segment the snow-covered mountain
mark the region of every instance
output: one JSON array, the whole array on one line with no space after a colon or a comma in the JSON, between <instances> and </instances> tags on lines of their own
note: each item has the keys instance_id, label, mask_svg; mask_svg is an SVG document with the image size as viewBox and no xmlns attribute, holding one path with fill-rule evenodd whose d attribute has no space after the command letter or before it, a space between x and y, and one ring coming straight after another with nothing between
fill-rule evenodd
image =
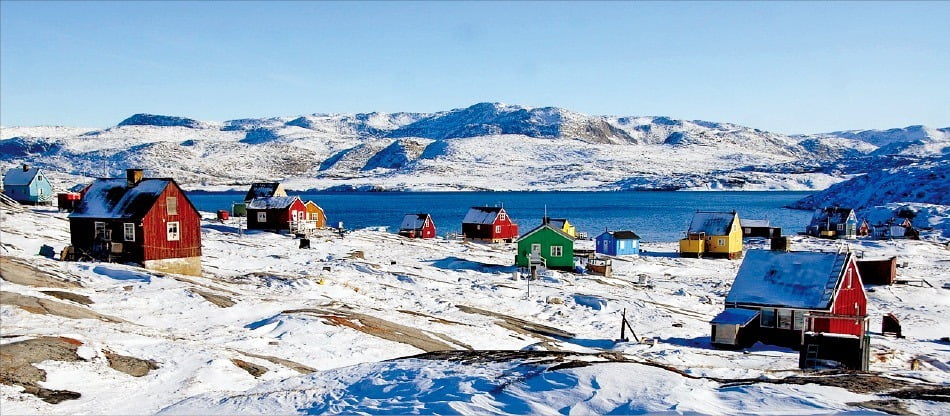
<instances>
[{"instance_id":1,"label":"snow-covered mountain","mask_svg":"<svg viewBox=\"0 0 950 416\"><path fill-rule=\"evenodd\" d=\"M534 108L496 103L480 103L469 107L433 113L318 114L209 122L174 116L136 114L106 129L54 127L4 127L0 136L0 166L4 169L23 162L39 166L67 178L112 176L131 166L144 168L149 175L174 177L187 188L226 189L261 180L283 180L289 189L503 190L734 189L819 189L881 167L898 167L939 157L950 152L950 128L935 129L918 126L882 131L855 131L799 136L788 136L733 124L654 117L591 116L555 107Z\"/></svg>"}]
</instances>

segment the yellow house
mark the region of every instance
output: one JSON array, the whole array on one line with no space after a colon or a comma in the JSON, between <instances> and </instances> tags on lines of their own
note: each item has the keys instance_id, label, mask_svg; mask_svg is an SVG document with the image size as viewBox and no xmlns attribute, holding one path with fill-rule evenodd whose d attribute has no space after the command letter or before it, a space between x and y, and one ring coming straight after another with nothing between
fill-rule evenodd
<instances>
[{"instance_id":1,"label":"yellow house","mask_svg":"<svg viewBox=\"0 0 950 416\"><path fill-rule=\"evenodd\" d=\"M686 238L680 240L680 257L696 257L709 256L726 257L730 259L741 258L743 249L741 228L738 215L735 211L729 212L715 212L697 211L694 215L689 226Z\"/></svg>"},{"instance_id":2,"label":"yellow house","mask_svg":"<svg viewBox=\"0 0 950 416\"><path fill-rule=\"evenodd\" d=\"M571 224L567 219L563 218L552 218L548 220L552 226L559 229L568 235L577 240L577 234L575 226Z\"/></svg>"},{"instance_id":3,"label":"yellow house","mask_svg":"<svg viewBox=\"0 0 950 416\"><path fill-rule=\"evenodd\" d=\"M326 224L326 217L324 212L322 208L318 206L315 202L311 201L307 201L305 204L306 210L306 220L316 220L316 228L325 228Z\"/></svg>"}]
</instances>

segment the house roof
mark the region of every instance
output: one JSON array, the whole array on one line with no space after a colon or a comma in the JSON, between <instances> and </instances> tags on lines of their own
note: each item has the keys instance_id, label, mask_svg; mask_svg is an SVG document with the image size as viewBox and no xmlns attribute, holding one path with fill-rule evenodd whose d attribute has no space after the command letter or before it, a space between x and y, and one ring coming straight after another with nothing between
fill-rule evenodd
<instances>
[{"instance_id":1,"label":"house roof","mask_svg":"<svg viewBox=\"0 0 950 416\"><path fill-rule=\"evenodd\" d=\"M833 207L828 207L826 208L816 210L813 216L810 226L814 226L829 222L834 224L845 223L850 216L855 212L851 208Z\"/></svg>"},{"instance_id":2,"label":"house roof","mask_svg":"<svg viewBox=\"0 0 950 416\"><path fill-rule=\"evenodd\" d=\"M770 221L767 219L762 220L752 219L740 219L740 227L749 227L762 228L766 228L770 227Z\"/></svg>"},{"instance_id":3,"label":"house roof","mask_svg":"<svg viewBox=\"0 0 950 416\"><path fill-rule=\"evenodd\" d=\"M549 222L553 225L562 228L569 222L566 218L549 218Z\"/></svg>"},{"instance_id":4,"label":"house roof","mask_svg":"<svg viewBox=\"0 0 950 416\"><path fill-rule=\"evenodd\" d=\"M759 314L759 310L754 310L738 308L727 308L709 322L713 324L734 324L743 326L748 324Z\"/></svg>"},{"instance_id":5,"label":"house roof","mask_svg":"<svg viewBox=\"0 0 950 416\"><path fill-rule=\"evenodd\" d=\"M761 250L749 250L737 273L734 283L725 300L726 304L739 304L825 310L830 308L837 286L850 257L850 253L794 252L785 252Z\"/></svg>"},{"instance_id":6,"label":"house roof","mask_svg":"<svg viewBox=\"0 0 950 416\"><path fill-rule=\"evenodd\" d=\"M39 168L30 168L24 171L22 167L17 167L7 171L3 178L3 186L22 186L29 185L40 172Z\"/></svg>"},{"instance_id":7,"label":"house roof","mask_svg":"<svg viewBox=\"0 0 950 416\"><path fill-rule=\"evenodd\" d=\"M246 209L284 209L288 208L293 204L295 200L299 200L299 197L295 196L282 196L278 197L269 197L255 198L248 203Z\"/></svg>"},{"instance_id":8,"label":"house roof","mask_svg":"<svg viewBox=\"0 0 950 416\"><path fill-rule=\"evenodd\" d=\"M697 211L694 215L688 229L688 233L704 233L707 235L728 235L731 230L732 223L736 216L735 212L717 212Z\"/></svg>"},{"instance_id":9,"label":"house roof","mask_svg":"<svg viewBox=\"0 0 950 416\"><path fill-rule=\"evenodd\" d=\"M273 197L280 186L280 183L276 182L268 182L264 183L253 183L245 197L245 202L257 198Z\"/></svg>"},{"instance_id":10,"label":"house roof","mask_svg":"<svg viewBox=\"0 0 950 416\"><path fill-rule=\"evenodd\" d=\"M462 222L470 224L493 224L499 214L505 210L500 207L471 207L464 218Z\"/></svg>"},{"instance_id":11,"label":"house roof","mask_svg":"<svg viewBox=\"0 0 950 416\"><path fill-rule=\"evenodd\" d=\"M425 221L425 219L429 217L429 214L425 213L420 213L418 214L409 214L405 215L402 222L400 226L400 230L415 230L423 228Z\"/></svg>"},{"instance_id":12,"label":"house roof","mask_svg":"<svg viewBox=\"0 0 950 416\"><path fill-rule=\"evenodd\" d=\"M539 226L529 231L523 235L518 239L519 242L523 240L531 235L544 229L548 229L553 231L557 234L571 241L576 240L572 237L559 228L548 223L546 223Z\"/></svg>"},{"instance_id":13,"label":"house roof","mask_svg":"<svg viewBox=\"0 0 950 416\"><path fill-rule=\"evenodd\" d=\"M155 203L158 197L173 180L169 178L144 178L134 186L128 188L128 182L126 178L104 178L96 180L92 183L76 208L68 217L71 218L136 219L144 217Z\"/></svg>"},{"instance_id":14,"label":"house roof","mask_svg":"<svg viewBox=\"0 0 950 416\"><path fill-rule=\"evenodd\" d=\"M606 231L597 237L603 236L605 234L609 235L618 240L638 240L641 238L637 234L632 231L628 230L620 230L616 231Z\"/></svg>"}]
</instances>

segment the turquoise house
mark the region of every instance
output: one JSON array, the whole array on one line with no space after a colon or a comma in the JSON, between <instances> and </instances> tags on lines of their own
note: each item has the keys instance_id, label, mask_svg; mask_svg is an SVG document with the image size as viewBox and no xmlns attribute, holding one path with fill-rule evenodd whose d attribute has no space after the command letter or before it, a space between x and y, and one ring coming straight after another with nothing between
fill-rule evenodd
<instances>
[{"instance_id":1,"label":"turquoise house","mask_svg":"<svg viewBox=\"0 0 950 416\"><path fill-rule=\"evenodd\" d=\"M618 231L606 231L597 237L595 249L597 253L601 254L617 256L618 255L638 255L640 250L639 242L640 237L632 231L626 230Z\"/></svg>"},{"instance_id":2,"label":"turquoise house","mask_svg":"<svg viewBox=\"0 0 950 416\"><path fill-rule=\"evenodd\" d=\"M12 199L22 204L40 205L43 204L51 204L54 198L52 186L45 174L43 174L39 168L31 168L29 165L25 164L20 167L15 168L6 172L3 179L3 193Z\"/></svg>"}]
</instances>

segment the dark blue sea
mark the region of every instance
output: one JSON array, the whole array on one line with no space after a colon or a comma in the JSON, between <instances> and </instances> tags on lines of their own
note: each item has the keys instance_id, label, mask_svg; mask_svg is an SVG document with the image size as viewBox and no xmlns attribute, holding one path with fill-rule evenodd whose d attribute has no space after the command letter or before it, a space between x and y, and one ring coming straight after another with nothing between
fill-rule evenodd
<instances>
[{"instance_id":1,"label":"dark blue sea","mask_svg":"<svg viewBox=\"0 0 950 416\"><path fill-rule=\"evenodd\" d=\"M580 230L594 237L607 228L614 230L628 229L634 231L646 242L662 242L675 241L683 237L694 212L698 210L728 211L736 210L741 218L770 220L773 226L782 227L784 234L793 234L804 230L811 218L812 211L791 210L783 207L812 193L795 191L673 192L397 192L331 192L296 194L304 200L312 200L325 210L328 225L335 226L341 221L346 229L383 227L390 232L396 232L405 214L427 212L433 216L439 236L460 231L462 220L470 206L502 206L518 224L522 233L539 225L545 212L552 218L566 218ZM192 192L187 195L200 211L214 212L221 209L230 209L232 202L242 202L245 192Z\"/></svg>"}]
</instances>

